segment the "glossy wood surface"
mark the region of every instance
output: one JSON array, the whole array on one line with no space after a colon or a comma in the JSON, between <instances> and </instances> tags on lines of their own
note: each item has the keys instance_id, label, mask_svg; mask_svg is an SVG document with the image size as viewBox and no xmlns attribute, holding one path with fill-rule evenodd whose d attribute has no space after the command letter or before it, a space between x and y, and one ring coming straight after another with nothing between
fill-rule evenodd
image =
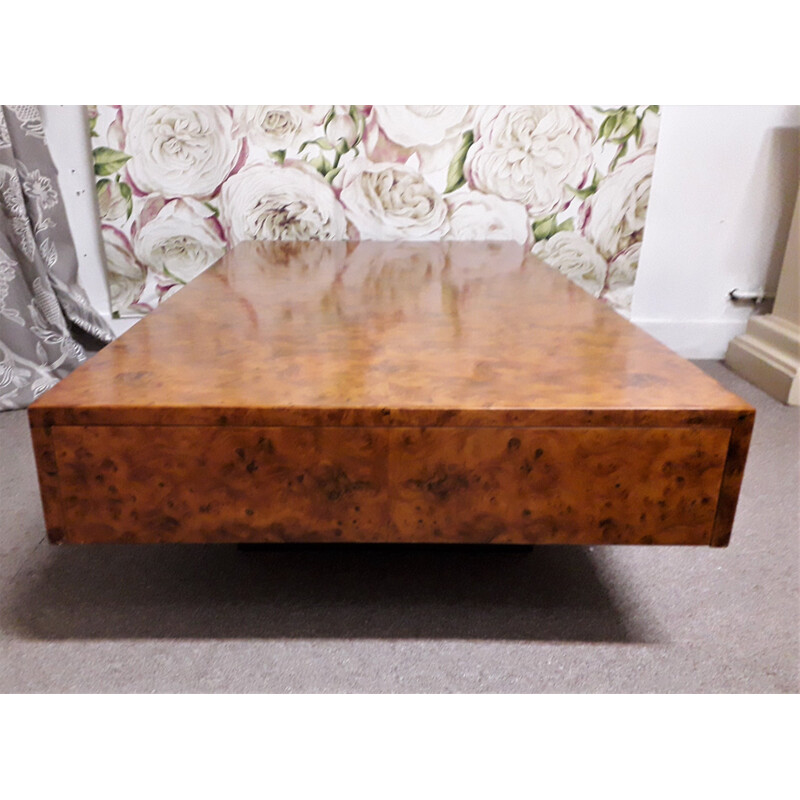
<instances>
[{"instance_id":1,"label":"glossy wood surface","mask_svg":"<svg viewBox=\"0 0 800 800\"><path fill-rule=\"evenodd\" d=\"M63 542L379 541L384 542L728 544L755 412L746 403L513 243L365 243L243 244L38 400L29 410L49 537Z\"/></svg>"},{"instance_id":2,"label":"glossy wood surface","mask_svg":"<svg viewBox=\"0 0 800 800\"><path fill-rule=\"evenodd\" d=\"M503 243L254 243L240 246L31 406L32 424L421 425L682 424L705 412L730 420L747 407L740 399L516 245Z\"/></svg>"}]
</instances>

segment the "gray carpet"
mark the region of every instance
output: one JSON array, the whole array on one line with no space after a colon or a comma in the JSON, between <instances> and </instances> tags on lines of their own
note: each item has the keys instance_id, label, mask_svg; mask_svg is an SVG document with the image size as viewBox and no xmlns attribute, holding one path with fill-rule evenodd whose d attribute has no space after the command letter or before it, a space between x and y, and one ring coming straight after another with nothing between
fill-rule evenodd
<instances>
[{"instance_id":1,"label":"gray carpet","mask_svg":"<svg viewBox=\"0 0 800 800\"><path fill-rule=\"evenodd\" d=\"M530 552L377 548L242 552L227 546L137 546L53 547L46 542L25 412L0 413L0 692L797 692L800 688L800 612L798 582L800 411L780 405L715 362L698 362L703 369L757 407L757 419L731 545L726 549L663 547L537 548Z\"/></svg>"}]
</instances>

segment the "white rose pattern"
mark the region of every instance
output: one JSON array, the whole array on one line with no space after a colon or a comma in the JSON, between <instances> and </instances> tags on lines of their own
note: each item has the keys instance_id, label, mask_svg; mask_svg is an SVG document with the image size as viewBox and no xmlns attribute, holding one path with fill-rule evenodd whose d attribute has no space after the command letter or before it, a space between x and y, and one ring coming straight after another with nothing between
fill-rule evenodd
<instances>
[{"instance_id":1,"label":"white rose pattern","mask_svg":"<svg viewBox=\"0 0 800 800\"><path fill-rule=\"evenodd\" d=\"M208 207L190 198L155 203L160 206L153 217L144 224L134 228L133 245L134 253L139 262L146 264L168 278L173 278L182 283L187 283L224 255L226 248L222 235L221 227Z\"/></svg>"},{"instance_id":2,"label":"white rose pattern","mask_svg":"<svg viewBox=\"0 0 800 800\"><path fill-rule=\"evenodd\" d=\"M532 240L532 230L525 207L521 204L477 191L465 190L446 196L446 200L450 213L450 238L454 240L467 241L515 241L525 245Z\"/></svg>"},{"instance_id":3,"label":"white rose pattern","mask_svg":"<svg viewBox=\"0 0 800 800\"><path fill-rule=\"evenodd\" d=\"M330 186L317 172L303 162L290 163L279 166L271 162L249 165L225 183L221 196L221 213L228 239L233 245L250 240L332 240L344 238L346 229L345 215Z\"/></svg>"},{"instance_id":4,"label":"white rose pattern","mask_svg":"<svg viewBox=\"0 0 800 800\"><path fill-rule=\"evenodd\" d=\"M482 191L524 204L534 218L562 211L572 199L569 187L580 188L588 177L592 162L592 131L587 122L570 106L506 106L485 109L476 127L476 142L469 152L465 166L471 184Z\"/></svg>"},{"instance_id":5,"label":"white rose pattern","mask_svg":"<svg viewBox=\"0 0 800 800\"><path fill-rule=\"evenodd\" d=\"M134 106L122 108L122 122L125 132L125 151L132 157L126 169L133 184L143 193L158 193L172 197L177 196L206 197L211 195L230 174L241 152L241 138L236 134L230 110L223 106Z\"/></svg>"},{"instance_id":6,"label":"white rose pattern","mask_svg":"<svg viewBox=\"0 0 800 800\"><path fill-rule=\"evenodd\" d=\"M658 106L635 106L604 109L584 106L105 106L91 107L95 163L114 314L123 316L147 313L236 244L249 240L511 240L548 263L586 290L627 315L642 241L659 124ZM44 208L51 198L46 185L31 173L31 193Z\"/></svg>"},{"instance_id":7,"label":"white rose pattern","mask_svg":"<svg viewBox=\"0 0 800 800\"><path fill-rule=\"evenodd\" d=\"M437 240L443 238L449 229L447 218L448 210L443 197L431 187L419 173L400 164L363 162L346 169L341 178L340 199L346 210L349 218L363 239L396 240L407 238L418 240Z\"/></svg>"},{"instance_id":8,"label":"white rose pattern","mask_svg":"<svg viewBox=\"0 0 800 800\"><path fill-rule=\"evenodd\" d=\"M130 242L122 232L107 225L102 225L102 233L105 252L112 312L118 313L121 308L127 310L129 315L141 316L152 308L139 302L145 285L146 269L136 259Z\"/></svg>"},{"instance_id":9,"label":"white rose pattern","mask_svg":"<svg viewBox=\"0 0 800 800\"><path fill-rule=\"evenodd\" d=\"M571 231L558 232L548 239L535 243L532 252L547 263L554 267L595 297L599 297L604 288L608 269L607 263L596 249L593 244L579 234Z\"/></svg>"},{"instance_id":10,"label":"white rose pattern","mask_svg":"<svg viewBox=\"0 0 800 800\"><path fill-rule=\"evenodd\" d=\"M415 147L421 145L435 146L446 139L458 135L464 130L468 115L471 110L471 106L414 106L389 105L374 107L375 119L389 139L404 147Z\"/></svg>"},{"instance_id":11,"label":"white rose pattern","mask_svg":"<svg viewBox=\"0 0 800 800\"><path fill-rule=\"evenodd\" d=\"M118 183L109 181L104 184L97 186L97 192L98 208L101 220L108 223L121 222L125 220L127 216L127 202L121 191Z\"/></svg>"},{"instance_id":12,"label":"white rose pattern","mask_svg":"<svg viewBox=\"0 0 800 800\"><path fill-rule=\"evenodd\" d=\"M250 143L268 151L289 150L296 152L305 140L312 139L315 127L321 124L328 109L324 106L248 106L235 106L234 116L243 133L247 135Z\"/></svg>"},{"instance_id":13,"label":"white rose pattern","mask_svg":"<svg viewBox=\"0 0 800 800\"><path fill-rule=\"evenodd\" d=\"M586 237L591 240L606 258L613 259L615 255L642 238L654 164L655 151L645 151L634 158L619 164L600 185L596 193L589 197L581 210L581 227Z\"/></svg>"}]
</instances>

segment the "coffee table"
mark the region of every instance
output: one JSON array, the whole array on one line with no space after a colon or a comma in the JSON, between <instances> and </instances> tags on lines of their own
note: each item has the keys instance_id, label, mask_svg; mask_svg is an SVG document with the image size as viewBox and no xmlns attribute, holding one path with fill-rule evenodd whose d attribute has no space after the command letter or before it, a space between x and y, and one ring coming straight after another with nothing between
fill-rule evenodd
<instances>
[{"instance_id":1,"label":"coffee table","mask_svg":"<svg viewBox=\"0 0 800 800\"><path fill-rule=\"evenodd\" d=\"M49 540L53 542L342 542L500 544L685 544L723 546L729 541L755 410L700 371L514 243L262 243L242 244L35 402L29 412Z\"/></svg>"}]
</instances>

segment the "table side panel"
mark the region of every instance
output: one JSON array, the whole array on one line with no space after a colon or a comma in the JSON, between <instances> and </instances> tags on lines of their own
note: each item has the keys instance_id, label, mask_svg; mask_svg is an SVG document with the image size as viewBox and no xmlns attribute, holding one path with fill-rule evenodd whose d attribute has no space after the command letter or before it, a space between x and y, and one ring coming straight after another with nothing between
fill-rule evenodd
<instances>
[{"instance_id":1,"label":"table side panel","mask_svg":"<svg viewBox=\"0 0 800 800\"><path fill-rule=\"evenodd\" d=\"M336 541L345 539L344 530L360 541L386 529L389 519L388 498L383 490L387 480L387 432L373 429L130 427L56 427L55 436L60 480L69 541L77 543L103 541L143 542Z\"/></svg>"},{"instance_id":2,"label":"table side panel","mask_svg":"<svg viewBox=\"0 0 800 800\"><path fill-rule=\"evenodd\" d=\"M432 526L435 537L447 536L462 542L605 544L705 544L709 542L730 434L726 429L510 429L435 429L393 431L390 446L391 481L398 494L393 516L399 528L406 531Z\"/></svg>"},{"instance_id":3,"label":"table side panel","mask_svg":"<svg viewBox=\"0 0 800 800\"><path fill-rule=\"evenodd\" d=\"M740 413L731 431L730 442L716 516L710 544L715 547L726 547L730 539L750 442L755 420L755 411L751 409Z\"/></svg>"},{"instance_id":4,"label":"table side panel","mask_svg":"<svg viewBox=\"0 0 800 800\"><path fill-rule=\"evenodd\" d=\"M59 542L65 537L65 531L60 492L60 484L55 452L55 446L52 427L30 427L39 483L44 516L48 537L53 542Z\"/></svg>"},{"instance_id":5,"label":"table side panel","mask_svg":"<svg viewBox=\"0 0 800 800\"><path fill-rule=\"evenodd\" d=\"M57 426L52 432L59 487L43 482L43 494L60 491L65 542L420 542L610 544L614 543L709 544L730 438L729 428L357 428Z\"/></svg>"}]
</instances>

